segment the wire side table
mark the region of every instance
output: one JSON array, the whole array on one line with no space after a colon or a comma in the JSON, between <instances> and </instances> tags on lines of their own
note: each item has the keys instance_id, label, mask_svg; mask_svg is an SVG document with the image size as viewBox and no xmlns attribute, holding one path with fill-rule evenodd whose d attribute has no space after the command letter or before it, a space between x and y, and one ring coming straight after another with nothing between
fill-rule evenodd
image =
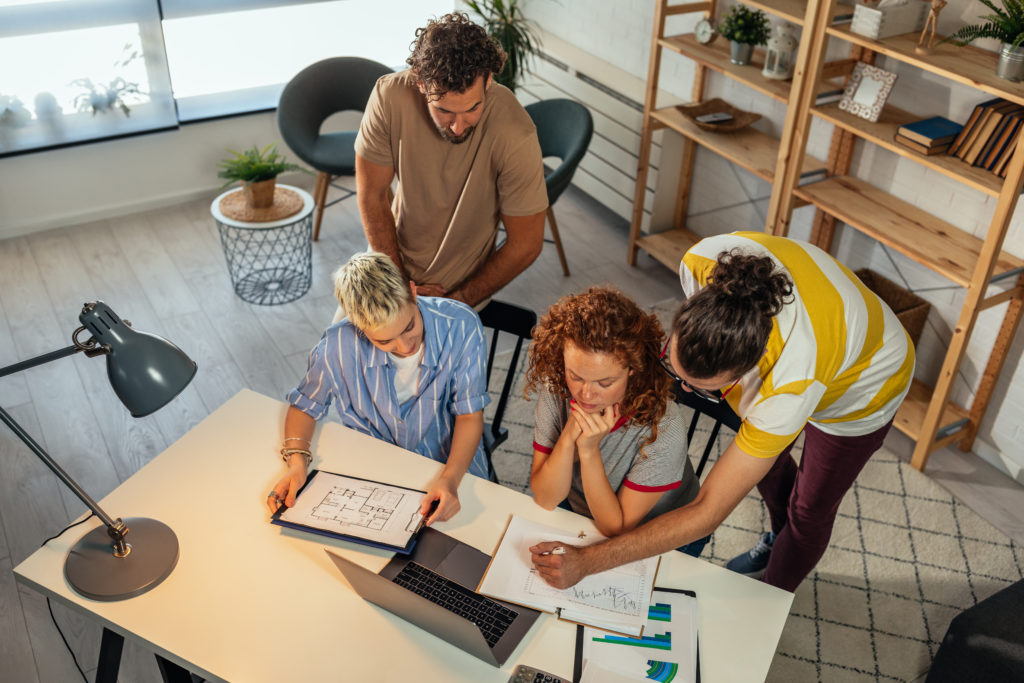
<instances>
[{"instance_id":1,"label":"wire side table","mask_svg":"<svg viewBox=\"0 0 1024 683\"><path fill-rule=\"evenodd\" d=\"M211 205L211 213L215 219L234 291L242 300L259 305L272 305L288 303L301 297L310 289L312 278L311 252L312 242L312 212L314 205L311 195L300 188L284 185L277 186L297 193L303 199L303 205L299 212L279 220L267 222L250 222L235 220L224 215L219 208L222 198L229 194L243 191L237 187L218 196Z\"/></svg>"}]
</instances>

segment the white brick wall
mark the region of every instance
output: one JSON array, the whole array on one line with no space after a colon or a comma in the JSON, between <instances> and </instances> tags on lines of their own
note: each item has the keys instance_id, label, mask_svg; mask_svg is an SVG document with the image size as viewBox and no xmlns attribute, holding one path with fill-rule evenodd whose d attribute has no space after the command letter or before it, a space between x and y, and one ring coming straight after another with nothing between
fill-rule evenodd
<instances>
[{"instance_id":1,"label":"white brick wall","mask_svg":"<svg viewBox=\"0 0 1024 683\"><path fill-rule=\"evenodd\" d=\"M526 15L565 41L641 79L646 79L654 10L654 0L526 0ZM932 211L962 229L983 238L996 201L913 162L870 145L859 144L851 172L898 197ZM838 229L835 254L852 268L869 267L897 282L905 282L934 306L919 347L918 377L933 383L963 302L963 292L929 270L848 229ZM688 225L697 232L707 234L754 225L763 220L770 186L702 149L698 153ZM1024 431L1019 425L1024 408L1024 372L1021 368L1024 335L1017 335L980 432L975 451L1014 477L1024 468L1024 453L1019 447ZM893 105L925 115L943 115L955 120L965 120L976 103L988 98L985 94L882 57L876 66L896 72L898 76L891 98ZM954 398L965 405L971 401L1005 306L981 314L954 392ZM709 81L708 96L721 96L739 107L764 113L758 128L779 134L786 109L763 95L714 74ZM693 66L688 59L669 54L662 61L661 88L686 102L691 90ZM945 36L984 13L985 7L971 0L951 0L940 16L938 31ZM807 151L821 158L826 157L832 127L814 119ZM1017 211L1004 248L1024 257L1024 211ZM807 237L814 210L806 207L794 213L791 236ZM688 31L697 17L670 17L669 32ZM829 56L844 56L848 47L840 41L831 41Z\"/></svg>"}]
</instances>

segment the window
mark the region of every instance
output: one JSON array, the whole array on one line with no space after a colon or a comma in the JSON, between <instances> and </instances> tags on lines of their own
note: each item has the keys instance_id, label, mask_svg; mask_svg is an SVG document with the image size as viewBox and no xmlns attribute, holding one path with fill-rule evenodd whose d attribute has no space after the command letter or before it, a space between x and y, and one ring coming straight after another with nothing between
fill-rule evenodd
<instances>
[{"instance_id":1,"label":"window","mask_svg":"<svg viewBox=\"0 0 1024 683\"><path fill-rule=\"evenodd\" d=\"M353 55L368 58L393 67L403 66L416 30L431 18L452 10L453 0L347 0L324 2L286 3L263 0L245 3L229 0L164 0L164 33L174 91L181 122L234 113L274 108L285 83L305 66L328 57ZM239 9L254 4L261 6L254 9Z\"/></svg>"},{"instance_id":2,"label":"window","mask_svg":"<svg viewBox=\"0 0 1024 683\"><path fill-rule=\"evenodd\" d=\"M94 0L35 2L0 0L0 64L6 65L0 78L0 153L43 148L177 126L177 121L165 62L157 7L152 0Z\"/></svg>"},{"instance_id":3,"label":"window","mask_svg":"<svg viewBox=\"0 0 1024 683\"><path fill-rule=\"evenodd\" d=\"M274 108L285 83L302 68L325 57L350 55L366 57L393 67L403 67L417 28L454 8L453 0L329 0L298 2L286 0L0 0L0 105L0 155L9 154L174 127L183 122Z\"/></svg>"}]
</instances>

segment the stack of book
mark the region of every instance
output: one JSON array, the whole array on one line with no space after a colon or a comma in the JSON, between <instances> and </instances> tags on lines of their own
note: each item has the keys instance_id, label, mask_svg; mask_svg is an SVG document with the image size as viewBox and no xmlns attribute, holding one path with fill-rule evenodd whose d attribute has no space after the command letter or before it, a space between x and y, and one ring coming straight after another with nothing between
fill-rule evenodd
<instances>
[{"instance_id":1,"label":"stack of book","mask_svg":"<svg viewBox=\"0 0 1024 683\"><path fill-rule=\"evenodd\" d=\"M1021 125L1024 120L1024 106L999 98L980 103L975 107L970 117L949 147L948 154L956 157L971 165L979 167L1004 177L1021 131Z\"/></svg>"},{"instance_id":2,"label":"stack of book","mask_svg":"<svg viewBox=\"0 0 1024 683\"><path fill-rule=\"evenodd\" d=\"M963 127L959 124L940 116L935 116L905 124L898 129L895 141L913 150L925 155L941 154L947 152Z\"/></svg>"}]
</instances>

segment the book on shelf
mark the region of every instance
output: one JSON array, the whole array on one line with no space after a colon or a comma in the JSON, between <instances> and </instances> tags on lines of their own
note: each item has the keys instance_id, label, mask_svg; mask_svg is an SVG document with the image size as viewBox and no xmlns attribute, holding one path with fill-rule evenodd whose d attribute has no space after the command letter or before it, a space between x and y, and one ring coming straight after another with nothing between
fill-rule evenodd
<instances>
[{"instance_id":1,"label":"book on shelf","mask_svg":"<svg viewBox=\"0 0 1024 683\"><path fill-rule=\"evenodd\" d=\"M946 153L950 147L950 143L948 142L934 146L925 145L897 133L894 139L898 143L914 151L927 156L942 154Z\"/></svg>"},{"instance_id":2,"label":"book on shelf","mask_svg":"<svg viewBox=\"0 0 1024 683\"><path fill-rule=\"evenodd\" d=\"M918 120L901 126L898 130L899 134L910 140L929 147L953 142L964 126L941 116L934 116Z\"/></svg>"},{"instance_id":3,"label":"book on shelf","mask_svg":"<svg viewBox=\"0 0 1024 683\"><path fill-rule=\"evenodd\" d=\"M1007 174L1008 165L1016 149L1022 130L1024 130L1024 123L1022 123L1012 135L996 161L992 171L1005 178Z\"/></svg>"},{"instance_id":4,"label":"book on shelf","mask_svg":"<svg viewBox=\"0 0 1024 683\"><path fill-rule=\"evenodd\" d=\"M556 589L545 582L532 567L529 548L542 541L552 541L576 546L592 544L605 538L596 532L579 534L538 523L513 515L476 592L498 599L555 614L558 618L633 636L641 635L646 622L660 557L651 557L588 576L568 589Z\"/></svg>"},{"instance_id":5,"label":"book on shelf","mask_svg":"<svg viewBox=\"0 0 1024 683\"><path fill-rule=\"evenodd\" d=\"M1019 106L1005 100L1000 102L988 108L975 126L977 132L972 132L971 138L957 154L965 163L974 164L989 138L1005 114Z\"/></svg>"},{"instance_id":6,"label":"book on shelf","mask_svg":"<svg viewBox=\"0 0 1024 683\"><path fill-rule=\"evenodd\" d=\"M983 102L975 106L970 116L951 146L948 154L959 156L959 152L970 136L983 112L990 107L1001 101L1001 98L994 98L994 99Z\"/></svg>"},{"instance_id":7,"label":"book on shelf","mask_svg":"<svg viewBox=\"0 0 1024 683\"><path fill-rule=\"evenodd\" d=\"M985 168L998 156L997 152L1002 149L1002 145L1006 142L1013 129L1015 121L1019 121L1019 115L1024 111L1024 107L1019 107L1005 114L991 134L987 142L975 161L973 165Z\"/></svg>"}]
</instances>

